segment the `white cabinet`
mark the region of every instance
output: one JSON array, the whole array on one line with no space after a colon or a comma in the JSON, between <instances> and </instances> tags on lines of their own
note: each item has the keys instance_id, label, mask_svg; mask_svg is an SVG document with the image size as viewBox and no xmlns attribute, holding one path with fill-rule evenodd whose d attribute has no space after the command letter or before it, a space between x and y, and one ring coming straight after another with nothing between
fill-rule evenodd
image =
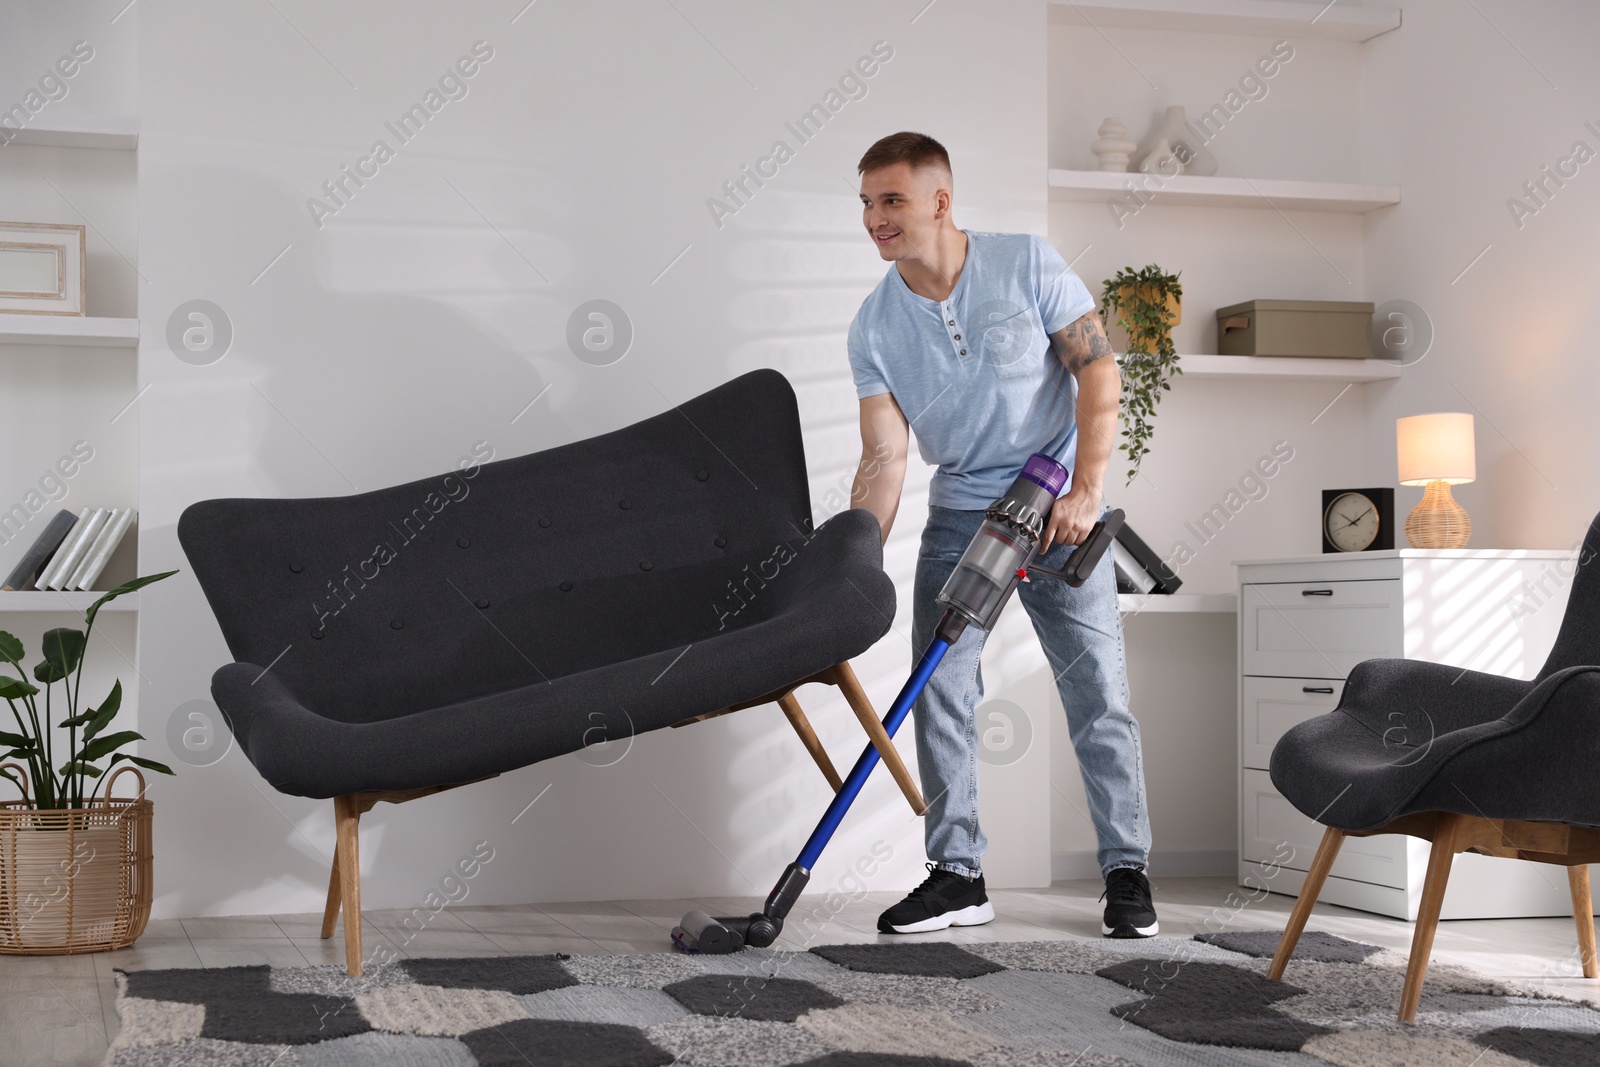
<instances>
[{"instance_id":1,"label":"white cabinet","mask_svg":"<svg viewBox=\"0 0 1600 1067\"><path fill-rule=\"evenodd\" d=\"M1268 772L1273 745L1293 725L1336 708L1349 670L1366 658L1395 657L1427 660L1498 674L1530 679L1539 670L1555 638L1564 611L1573 553L1560 551L1400 550L1240 562L1239 715L1240 885L1296 894L1321 838L1323 828L1274 791ZM1427 863L1428 842L1397 835L1346 839L1320 900L1414 920ZM1464 854L1456 857L1442 918L1485 918L1572 914L1564 872L1538 864Z\"/></svg>"}]
</instances>

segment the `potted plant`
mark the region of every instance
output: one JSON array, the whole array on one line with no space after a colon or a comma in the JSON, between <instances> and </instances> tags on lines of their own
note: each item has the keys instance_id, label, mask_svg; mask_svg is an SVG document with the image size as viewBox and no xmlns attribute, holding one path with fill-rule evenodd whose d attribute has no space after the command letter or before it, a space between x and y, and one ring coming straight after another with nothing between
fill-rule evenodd
<instances>
[{"instance_id":1,"label":"potted plant","mask_svg":"<svg viewBox=\"0 0 1600 1067\"><path fill-rule=\"evenodd\" d=\"M0 730L0 775L20 787L22 800L0 803L0 954L47 954L105 950L131 944L145 928L151 906L150 827L153 811L138 769L139 795L131 801L111 798L112 781L130 767L114 770L119 763L171 775L166 765L120 750L143 737L133 730L106 732L122 704L120 679L97 707L82 708L80 697L84 653L99 609L111 600L176 573L170 571L130 581L100 596L86 611L84 629L56 628L42 634L42 660L25 671L23 642L0 630L0 662L14 667L16 676L0 672L0 694L9 706L18 731ZM104 796L95 795L104 776Z\"/></svg>"},{"instance_id":2,"label":"potted plant","mask_svg":"<svg viewBox=\"0 0 1600 1067\"><path fill-rule=\"evenodd\" d=\"M1125 440L1118 446L1129 458L1128 483L1137 475L1141 460L1150 449L1155 411L1161 392L1170 388L1169 378L1182 373L1171 337L1171 328L1181 321L1181 287L1177 274L1167 274L1158 265L1150 264L1141 269L1121 268L1114 277L1103 282L1101 317L1109 328L1111 313L1115 309L1118 323L1128 335L1128 349L1121 360L1123 433Z\"/></svg>"}]
</instances>

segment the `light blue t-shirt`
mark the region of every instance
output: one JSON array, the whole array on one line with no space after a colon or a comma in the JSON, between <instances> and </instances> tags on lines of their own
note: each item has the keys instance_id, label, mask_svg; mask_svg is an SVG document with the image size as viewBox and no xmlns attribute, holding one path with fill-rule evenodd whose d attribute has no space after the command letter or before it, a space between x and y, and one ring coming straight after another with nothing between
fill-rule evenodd
<instances>
[{"instance_id":1,"label":"light blue t-shirt","mask_svg":"<svg viewBox=\"0 0 1600 1067\"><path fill-rule=\"evenodd\" d=\"M859 399L890 392L914 431L923 460L938 467L929 487L931 505L964 510L983 510L1006 490L1032 452L1047 452L1071 468L1075 454L1076 379L1052 352L1049 337L1094 308L1094 301L1084 284L1042 236L968 231L967 259L948 299L940 303L911 292L894 264L862 305L849 328L848 349Z\"/></svg>"}]
</instances>

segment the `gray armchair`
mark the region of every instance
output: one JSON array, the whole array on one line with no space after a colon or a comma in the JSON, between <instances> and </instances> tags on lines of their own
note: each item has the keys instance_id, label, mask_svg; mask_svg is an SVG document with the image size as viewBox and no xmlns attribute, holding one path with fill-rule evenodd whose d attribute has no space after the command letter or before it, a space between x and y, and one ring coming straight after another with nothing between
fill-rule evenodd
<instances>
[{"instance_id":1,"label":"gray armchair","mask_svg":"<svg viewBox=\"0 0 1600 1067\"><path fill-rule=\"evenodd\" d=\"M1557 642L1534 680L1517 680L1431 663L1389 659L1365 660L1351 672L1337 709L1289 729L1273 750L1270 767L1273 786L1299 810L1327 827L1268 974L1280 979L1345 837L1401 832L1433 842L1399 1012L1401 1022L1414 1020L1453 856L1464 851L1561 865L1567 867L1584 975L1598 977L1588 864L1600 861L1600 791L1593 782L1600 759L1600 536L1599 516L1584 538Z\"/></svg>"},{"instance_id":2,"label":"gray armchair","mask_svg":"<svg viewBox=\"0 0 1600 1067\"><path fill-rule=\"evenodd\" d=\"M379 802L413 799L621 737L777 700L835 790L840 780L792 692L808 680L839 685L919 814L923 803L847 663L886 633L895 610L894 587L882 570L878 523L867 511L847 510L814 530L795 396L782 374L758 370L636 425L592 439L357 495L307 499L217 499L192 504L179 519L178 535L235 661L216 670L211 691L245 755L273 787L288 794L334 799L338 834L322 936L329 937L343 908L348 972L361 972L358 829L360 815Z\"/></svg>"}]
</instances>

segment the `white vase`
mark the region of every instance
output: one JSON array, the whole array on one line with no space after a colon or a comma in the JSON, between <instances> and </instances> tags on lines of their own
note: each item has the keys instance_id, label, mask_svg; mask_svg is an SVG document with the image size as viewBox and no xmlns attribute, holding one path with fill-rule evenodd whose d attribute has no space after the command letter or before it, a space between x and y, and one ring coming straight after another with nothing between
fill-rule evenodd
<instances>
[{"instance_id":1,"label":"white vase","mask_svg":"<svg viewBox=\"0 0 1600 1067\"><path fill-rule=\"evenodd\" d=\"M1107 117L1098 128L1099 137L1091 143L1090 150L1097 158L1099 171L1116 172L1125 172L1129 169L1130 155L1138 147L1136 142L1128 138L1128 130L1118 117Z\"/></svg>"},{"instance_id":2,"label":"white vase","mask_svg":"<svg viewBox=\"0 0 1600 1067\"><path fill-rule=\"evenodd\" d=\"M1156 174L1166 177L1175 177L1186 169L1166 139L1162 137L1145 156L1138 167L1139 172Z\"/></svg>"},{"instance_id":3,"label":"white vase","mask_svg":"<svg viewBox=\"0 0 1600 1067\"><path fill-rule=\"evenodd\" d=\"M1143 171L1149 170L1141 165L1163 140L1167 142L1168 148L1183 165L1183 173L1200 176L1214 176L1218 170L1217 160L1187 122L1185 109L1180 104L1166 107L1162 118L1140 147L1130 155L1130 168Z\"/></svg>"}]
</instances>

